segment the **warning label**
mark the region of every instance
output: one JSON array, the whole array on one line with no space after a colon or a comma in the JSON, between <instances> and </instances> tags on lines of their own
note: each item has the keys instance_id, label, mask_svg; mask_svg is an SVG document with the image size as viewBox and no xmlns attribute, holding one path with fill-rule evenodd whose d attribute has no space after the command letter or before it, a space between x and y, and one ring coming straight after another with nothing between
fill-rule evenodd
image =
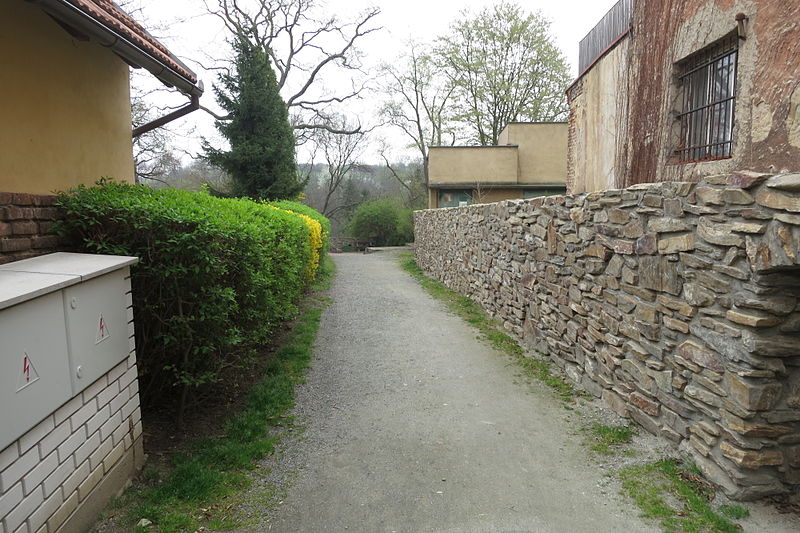
<instances>
[{"instance_id":1,"label":"warning label","mask_svg":"<svg viewBox=\"0 0 800 533\"><path fill-rule=\"evenodd\" d=\"M20 368L21 372L18 374L17 393L21 391L38 380L39 376L30 357L25 353L22 359Z\"/></svg>"},{"instance_id":2,"label":"warning label","mask_svg":"<svg viewBox=\"0 0 800 533\"><path fill-rule=\"evenodd\" d=\"M107 323L101 313L98 322L98 326L95 344L98 344L103 341L110 337L110 331Z\"/></svg>"}]
</instances>

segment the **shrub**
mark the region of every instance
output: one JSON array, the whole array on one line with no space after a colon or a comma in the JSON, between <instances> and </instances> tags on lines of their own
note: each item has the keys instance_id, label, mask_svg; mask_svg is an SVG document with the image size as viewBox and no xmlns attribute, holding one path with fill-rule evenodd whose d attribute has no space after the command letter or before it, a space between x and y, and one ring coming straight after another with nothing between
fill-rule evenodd
<instances>
[{"instance_id":1,"label":"shrub","mask_svg":"<svg viewBox=\"0 0 800 533\"><path fill-rule=\"evenodd\" d=\"M413 225L411 221L411 211L404 209L396 202L390 199L379 199L362 203L355 211L350 224L350 233L356 239L368 241L373 245L381 246L390 245L401 245L413 240Z\"/></svg>"},{"instance_id":2,"label":"shrub","mask_svg":"<svg viewBox=\"0 0 800 533\"><path fill-rule=\"evenodd\" d=\"M218 379L222 368L242 364L247 345L268 342L276 325L292 316L296 301L306 285L313 251L309 245L310 233L308 223L296 214L247 200L215 198L206 194L170 189L154 190L144 187L105 182L99 187L81 187L60 195L58 202L67 215L57 228L60 234L70 238L78 249L85 252L137 256L141 261L131 269L138 364L144 402L152 404L180 391L183 401L191 390Z\"/></svg>"},{"instance_id":3,"label":"shrub","mask_svg":"<svg viewBox=\"0 0 800 533\"><path fill-rule=\"evenodd\" d=\"M328 250L331 227L330 220L320 213L307 205L297 202L286 200L272 201L269 204L283 209L308 216L321 224L322 230L323 249L320 255L324 256Z\"/></svg>"}]
</instances>

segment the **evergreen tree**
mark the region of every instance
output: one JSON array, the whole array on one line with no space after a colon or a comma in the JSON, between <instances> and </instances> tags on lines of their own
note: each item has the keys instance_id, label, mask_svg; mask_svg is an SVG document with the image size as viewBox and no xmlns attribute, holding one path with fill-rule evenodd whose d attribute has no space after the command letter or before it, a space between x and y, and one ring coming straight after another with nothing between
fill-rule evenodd
<instances>
[{"instance_id":1,"label":"evergreen tree","mask_svg":"<svg viewBox=\"0 0 800 533\"><path fill-rule=\"evenodd\" d=\"M216 122L216 127L229 142L230 150L219 150L204 142L205 157L208 161L226 171L232 178L234 195L262 199L286 199L295 197L304 187L305 183L299 179L295 158L295 140L288 119L287 108L280 95L275 75L264 51L243 40L237 40L234 44L235 59L232 72L218 76L220 84L213 87L219 104L228 114L228 120Z\"/></svg>"}]
</instances>

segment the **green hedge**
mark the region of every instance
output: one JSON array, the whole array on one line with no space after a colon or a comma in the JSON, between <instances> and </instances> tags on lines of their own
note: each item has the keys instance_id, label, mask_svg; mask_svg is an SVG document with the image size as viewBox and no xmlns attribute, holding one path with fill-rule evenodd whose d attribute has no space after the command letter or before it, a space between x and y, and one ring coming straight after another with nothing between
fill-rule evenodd
<instances>
[{"instance_id":1,"label":"green hedge","mask_svg":"<svg viewBox=\"0 0 800 533\"><path fill-rule=\"evenodd\" d=\"M310 258L308 226L299 216L247 200L215 198L207 194L170 189L154 190L145 187L104 182L98 187L81 187L60 195L58 202L67 214L57 229L83 252L137 256L141 262L132 269L132 280L137 353L143 401L152 404L180 391L184 400L192 389L217 380L222 368L243 363L246 346L268 342L276 325L292 316L297 301L308 281L306 274Z\"/></svg>"},{"instance_id":2,"label":"green hedge","mask_svg":"<svg viewBox=\"0 0 800 533\"><path fill-rule=\"evenodd\" d=\"M280 201L271 201L269 204L282 209L289 210L306 215L317 221L322 225L323 233L323 256L328 250L331 227L330 220L320 213L307 205L297 202L286 200L282 200Z\"/></svg>"}]
</instances>

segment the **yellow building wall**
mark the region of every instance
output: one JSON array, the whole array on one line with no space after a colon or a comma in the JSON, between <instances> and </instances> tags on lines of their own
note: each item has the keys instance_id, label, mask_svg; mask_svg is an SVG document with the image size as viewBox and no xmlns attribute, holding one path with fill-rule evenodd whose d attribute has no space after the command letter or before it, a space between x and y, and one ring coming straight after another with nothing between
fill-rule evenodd
<instances>
[{"instance_id":1,"label":"yellow building wall","mask_svg":"<svg viewBox=\"0 0 800 533\"><path fill-rule=\"evenodd\" d=\"M128 66L112 52L95 43L75 40L37 7L26 2L0 2L0 17L3 27L0 31L0 54L4 61L0 73L0 97L4 110L0 127L0 192L19 192L46 194L83 184L91 184L105 176L128 182L134 182L134 166L132 152L129 77Z\"/></svg>"},{"instance_id":2,"label":"yellow building wall","mask_svg":"<svg viewBox=\"0 0 800 533\"><path fill-rule=\"evenodd\" d=\"M517 147L504 147L483 146L479 147L430 147L428 158L428 175L430 184L512 183L516 183L518 174L517 165L518 151Z\"/></svg>"},{"instance_id":3,"label":"yellow building wall","mask_svg":"<svg viewBox=\"0 0 800 533\"><path fill-rule=\"evenodd\" d=\"M519 183L565 183L567 172L568 123L510 123L499 136L499 144L510 144L519 146Z\"/></svg>"}]
</instances>

